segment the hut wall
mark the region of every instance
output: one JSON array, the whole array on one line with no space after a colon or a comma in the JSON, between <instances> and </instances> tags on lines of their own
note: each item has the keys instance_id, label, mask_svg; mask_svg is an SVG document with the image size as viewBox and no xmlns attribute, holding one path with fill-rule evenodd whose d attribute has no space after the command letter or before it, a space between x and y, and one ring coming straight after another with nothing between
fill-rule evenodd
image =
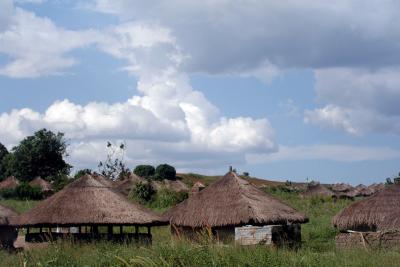
<instances>
[{"instance_id":1,"label":"hut wall","mask_svg":"<svg viewBox=\"0 0 400 267\"><path fill-rule=\"evenodd\" d=\"M361 247L380 248L388 248L398 246L400 246L400 232L394 231L392 232L360 232L344 233L340 233L335 237L336 245L339 248Z\"/></svg>"},{"instance_id":2,"label":"hut wall","mask_svg":"<svg viewBox=\"0 0 400 267\"><path fill-rule=\"evenodd\" d=\"M13 248L13 245L16 239L17 239L18 233L16 229L16 228L9 226L0 226L0 248L4 248L8 249Z\"/></svg>"},{"instance_id":3,"label":"hut wall","mask_svg":"<svg viewBox=\"0 0 400 267\"><path fill-rule=\"evenodd\" d=\"M301 240L301 228L300 224L295 224L291 225L273 225L257 226L253 226L235 227L235 243L241 245L254 245L258 244L283 246L286 245L290 247L296 246L300 244Z\"/></svg>"}]
</instances>

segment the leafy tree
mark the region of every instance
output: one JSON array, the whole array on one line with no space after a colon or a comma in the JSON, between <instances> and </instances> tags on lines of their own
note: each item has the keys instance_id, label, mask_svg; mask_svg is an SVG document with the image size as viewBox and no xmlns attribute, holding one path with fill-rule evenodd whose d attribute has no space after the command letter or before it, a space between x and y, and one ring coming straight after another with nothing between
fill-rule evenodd
<instances>
[{"instance_id":1,"label":"leafy tree","mask_svg":"<svg viewBox=\"0 0 400 267\"><path fill-rule=\"evenodd\" d=\"M114 181L121 178L125 177L129 174L129 170L126 166L124 161L124 157L126 146L124 142L118 145L113 144L108 141L107 144L107 157L105 161L101 161L98 165L99 170L101 174L109 179L114 180Z\"/></svg>"},{"instance_id":2,"label":"leafy tree","mask_svg":"<svg viewBox=\"0 0 400 267\"><path fill-rule=\"evenodd\" d=\"M132 198L136 200L140 203L143 204L146 202L150 201L155 192L149 183L145 183L139 182L140 183L136 184L136 187L132 189L131 196Z\"/></svg>"},{"instance_id":3,"label":"leafy tree","mask_svg":"<svg viewBox=\"0 0 400 267\"><path fill-rule=\"evenodd\" d=\"M153 166L149 165L139 165L137 166L136 166L133 172L137 175L144 178L148 178L154 175L155 173L155 168Z\"/></svg>"},{"instance_id":4,"label":"leafy tree","mask_svg":"<svg viewBox=\"0 0 400 267\"><path fill-rule=\"evenodd\" d=\"M159 165L158 165L155 171L155 178L158 180L166 179L171 180L175 180L176 178L176 171L174 167L170 165L166 164L161 164Z\"/></svg>"},{"instance_id":5,"label":"leafy tree","mask_svg":"<svg viewBox=\"0 0 400 267\"><path fill-rule=\"evenodd\" d=\"M56 134L51 131L44 129L34 132L34 136L29 136L22 140L19 145L13 148L11 153L6 156L3 160L6 168L6 174L15 176L22 181L29 181L38 176L43 177L49 177L69 173L71 166L64 161L64 156L67 156L66 147L67 149L67 144L64 138L64 134L60 132Z\"/></svg>"},{"instance_id":6,"label":"leafy tree","mask_svg":"<svg viewBox=\"0 0 400 267\"><path fill-rule=\"evenodd\" d=\"M0 144L0 182L4 177L5 179L5 167L3 167L3 163L2 162L3 160L9 153L6 147L1 143Z\"/></svg>"},{"instance_id":7,"label":"leafy tree","mask_svg":"<svg viewBox=\"0 0 400 267\"><path fill-rule=\"evenodd\" d=\"M92 170L90 169L82 169L80 170L79 170L75 173L74 178L77 179L83 176L88 174L90 175L92 174Z\"/></svg>"}]
</instances>

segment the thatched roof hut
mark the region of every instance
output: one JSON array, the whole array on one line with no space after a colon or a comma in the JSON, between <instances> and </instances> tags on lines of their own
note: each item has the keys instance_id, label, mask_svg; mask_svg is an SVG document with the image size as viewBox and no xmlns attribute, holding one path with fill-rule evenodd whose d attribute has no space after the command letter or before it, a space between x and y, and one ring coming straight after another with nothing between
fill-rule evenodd
<instances>
[{"instance_id":1,"label":"thatched roof hut","mask_svg":"<svg viewBox=\"0 0 400 267\"><path fill-rule=\"evenodd\" d=\"M13 209L6 207L0 204L0 226L8 225L9 223L9 218L13 217L18 215Z\"/></svg>"},{"instance_id":2,"label":"thatched roof hut","mask_svg":"<svg viewBox=\"0 0 400 267\"><path fill-rule=\"evenodd\" d=\"M354 189L353 188L351 185L343 183L337 183L332 186L332 191L337 192L348 192Z\"/></svg>"},{"instance_id":3,"label":"thatched roof hut","mask_svg":"<svg viewBox=\"0 0 400 267\"><path fill-rule=\"evenodd\" d=\"M333 221L333 225L341 230L370 230L375 231L398 230L400 229L400 184L393 184L395 185L388 186L383 190L370 197L350 205L334 217Z\"/></svg>"},{"instance_id":4,"label":"thatched roof hut","mask_svg":"<svg viewBox=\"0 0 400 267\"><path fill-rule=\"evenodd\" d=\"M189 195L197 194L198 193L204 189L205 187L205 186L202 182L198 181L195 183L194 184L190 190Z\"/></svg>"},{"instance_id":5,"label":"thatched roof hut","mask_svg":"<svg viewBox=\"0 0 400 267\"><path fill-rule=\"evenodd\" d=\"M172 225L195 228L208 227L241 226L250 224L255 225L283 224L294 223L304 223L308 221L307 217L274 197L262 191L247 181L241 178L235 172L229 172L223 177L214 182L197 194L193 195L167 212L165 215L170 221Z\"/></svg>"},{"instance_id":6,"label":"thatched roof hut","mask_svg":"<svg viewBox=\"0 0 400 267\"><path fill-rule=\"evenodd\" d=\"M40 202L37 206L25 213L15 218L11 223L17 226L32 226L36 227L49 226L68 226L91 225L144 225L148 226L157 225L163 225L168 224L160 216L153 212L138 204L131 202L122 195L113 191L90 175L87 175L73 182L62 190L47 199Z\"/></svg>"},{"instance_id":7,"label":"thatched roof hut","mask_svg":"<svg viewBox=\"0 0 400 267\"><path fill-rule=\"evenodd\" d=\"M3 189L13 189L17 187L20 183L14 176L10 176L1 182L0 183L0 190Z\"/></svg>"},{"instance_id":8,"label":"thatched roof hut","mask_svg":"<svg viewBox=\"0 0 400 267\"><path fill-rule=\"evenodd\" d=\"M135 187L137 183L141 182L143 183L147 183L147 180L144 178L138 176L133 173L132 172L129 176L122 180L118 180L114 183L113 188L117 191L121 193L126 196L131 192L132 188L134 188Z\"/></svg>"},{"instance_id":9,"label":"thatched roof hut","mask_svg":"<svg viewBox=\"0 0 400 267\"><path fill-rule=\"evenodd\" d=\"M37 177L30 182L29 181L29 185L33 187L39 187L42 191L43 192L50 192L52 191L52 187L51 183L45 180L40 177Z\"/></svg>"},{"instance_id":10,"label":"thatched roof hut","mask_svg":"<svg viewBox=\"0 0 400 267\"><path fill-rule=\"evenodd\" d=\"M381 183L375 183L373 184L368 187L373 193L374 194L385 189L385 184Z\"/></svg>"},{"instance_id":11,"label":"thatched roof hut","mask_svg":"<svg viewBox=\"0 0 400 267\"><path fill-rule=\"evenodd\" d=\"M369 196L373 194L373 191L371 189L366 186L362 184L359 184L359 185L355 187L356 195L356 196L360 196L364 197Z\"/></svg>"},{"instance_id":12,"label":"thatched roof hut","mask_svg":"<svg viewBox=\"0 0 400 267\"><path fill-rule=\"evenodd\" d=\"M315 196L324 197L332 197L336 194L333 194L335 193L325 186L318 183L318 184L313 185L309 185L306 191L301 194L302 197L311 197Z\"/></svg>"}]
</instances>

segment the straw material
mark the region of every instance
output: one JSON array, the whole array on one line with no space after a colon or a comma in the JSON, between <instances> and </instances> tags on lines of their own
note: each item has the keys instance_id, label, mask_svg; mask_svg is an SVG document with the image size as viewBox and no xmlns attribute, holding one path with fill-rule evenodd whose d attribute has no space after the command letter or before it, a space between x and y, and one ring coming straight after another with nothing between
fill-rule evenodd
<instances>
[{"instance_id":1,"label":"straw material","mask_svg":"<svg viewBox=\"0 0 400 267\"><path fill-rule=\"evenodd\" d=\"M332 191L337 192L347 192L353 190L353 187L351 185L342 183L337 183L339 184L334 184L332 187Z\"/></svg>"},{"instance_id":2,"label":"straw material","mask_svg":"<svg viewBox=\"0 0 400 267\"><path fill-rule=\"evenodd\" d=\"M386 186L385 189L363 200L350 205L334 217L333 222L334 226L342 230L354 230L367 228L372 229L376 229L377 231L396 230L400 230L400 184L395 184L390 186Z\"/></svg>"},{"instance_id":3,"label":"straw material","mask_svg":"<svg viewBox=\"0 0 400 267\"><path fill-rule=\"evenodd\" d=\"M277 224L298 223L304 223L309 220L304 215L273 197L265 193L234 173L230 172L201 191L197 194L193 195L173 208L165 214L166 218L170 219L171 224L178 226L199 227L216 227L221 226L244 225L250 224L255 225Z\"/></svg>"},{"instance_id":4,"label":"straw material","mask_svg":"<svg viewBox=\"0 0 400 267\"><path fill-rule=\"evenodd\" d=\"M29 183L30 186L35 187L40 187L43 192L47 192L52 191L52 184L45 180L40 177L36 177L35 179L30 182Z\"/></svg>"},{"instance_id":5,"label":"straw material","mask_svg":"<svg viewBox=\"0 0 400 267\"><path fill-rule=\"evenodd\" d=\"M86 175L72 183L62 190L47 199L42 201L34 208L11 221L11 225L22 226L55 225L83 225L87 224L104 225L116 224L117 225L157 225L168 224L160 216L138 204L131 202L122 195L113 191L98 181L90 175Z\"/></svg>"},{"instance_id":6,"label":"straw material","mask_svg":"<svg viewBox=\"0 0 400 267\"><path fill-rule=\"evenodd\" d=\"M17 187L20 183L19 182L14 176L11 176L0 182L0 189L13 189Z\"/></svg>"},{"instance_id":7,"label":"straw material","mask_svg":"<svg viewBox=\"0 0 400 267\"><path fill-rule=\"evenodd\" d=\"M323 197L333 197L334 195L334 193L329 189L325 186L320 184L315 184L317 185L310 185L307 190L303 193L302 192L301 196L306 197L320 196Z\"/></svg>"},{"instance_id":8,"label":"straw material","mask_svg":"<svg viewBox=\"0 0 400 267\"><path fill-rule=\"evenodd\" d=\"M0 226L8 225L9 223L9 218L13 217L18 215L15 211L10 208L4 206L0 204Z\"/></svg>"}]
</instances>

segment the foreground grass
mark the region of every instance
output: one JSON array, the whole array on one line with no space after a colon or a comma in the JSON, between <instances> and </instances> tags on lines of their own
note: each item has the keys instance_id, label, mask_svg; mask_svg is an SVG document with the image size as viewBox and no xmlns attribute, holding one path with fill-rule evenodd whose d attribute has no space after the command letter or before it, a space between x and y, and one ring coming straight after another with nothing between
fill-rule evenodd
<instances>
[{"instance_id":1,"label":"foreground grass","mask_svg":"<svg viewBox=\"0 0 400 267\"><path fill-rule=\"evenodd\" d=\"M14 254L9 254L0 251L0 266L183 266L187 267L192 266L399 266L400 258L400 248L385 250L368 251L364 249L346 250L336 250L334 242L334 238L337 232L331 225L332 217L351 202L347 201L339 201L335 203L328 199L315 198L311 199L301 199L297 194L291 193L270 191L277 197L309 216L310 222L302 226L302 237L303 241L302 248L296 251L292 250L268 248L263 246L254 246L248 247L229 245L217 245L205 242L200 245L181 240L171 239L169 227L161 227L153 228L153 247L139 247L132 245L114 244L106 242L74 244L70 241L55 243L46 248L33 249ZM20 211L28 209L37 203L12 201L2 203L11 206Z\"/></svg>"},{"instance_id":2,"label":"foreground grass","mask_svg":"<svg viewBox=\"0 0 400 267\"><path fill-rule=\"evenodd\" d=\"M30 200L22 200L6 199L8 200L1 199L0 202L0 204L11 208L15 210L16 212L21 213L22 213L34 207L40 201Z\"/></svg>"}]
</instances>

